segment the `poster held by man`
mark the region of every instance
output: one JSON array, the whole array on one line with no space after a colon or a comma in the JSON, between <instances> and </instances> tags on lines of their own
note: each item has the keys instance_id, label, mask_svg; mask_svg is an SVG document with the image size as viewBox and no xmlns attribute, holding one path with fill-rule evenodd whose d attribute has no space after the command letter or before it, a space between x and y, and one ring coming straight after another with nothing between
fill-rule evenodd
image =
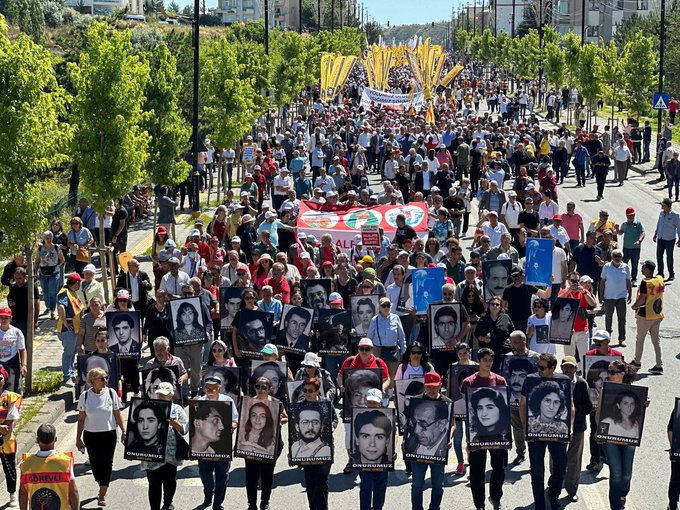
<instances>
[{"instance_id":1,"label":"poster held by man","mask_svg":"<svg viewBox=\"0 0 680 510\"><path fill-rule=\"evenodd\" d=\"M447 464L450 438L452 411L452 403L439 400L417 398L410 401L404 443L404 459L412 461L443 464Z\"/></svg>"},{"instance_id":2,"label":"poster held by man","mask_svg":"<svg viewBox=\"0 0 680 510\"><path fill-rule=\"evenodd\" d=\"M585 378L588 385L591 402L596 410L599 405L600 395L604 384L608 378L608 369L611 362L618 360L623 360L623 356L617 355L583 355L584 362Z\"/></svg>"},{"instance_id":3,"label":"poster held by man","mask_svg":"<svg viewBox=\"0 0 680 510\"><path fill-rule=\"evenodd\" d=\"M272 336L274 313L257 310L244 309L240 310L238 327L237 332L237 344L242 356L253 359L261 359L262 356L261 351L265 344L269 342Z\"/></svg>"},{"instance_id":4,"label":"poster held by man","mask_svg":"<svg viewBox=\"0 0 680 510\"><path fill-rule=\"evenodd\" d=\"M305 401L293 403L289 406L289 462L294 465L311 465L333 462L333 431L332 422L333 418L332 403L328 401L319 401L311 402Z\"/></svg>"},{"instance_id":5,"label":"poster held by man","mask_svg":"<svg viewBox=\"0 0 680 510\"><path fill-rule=\"evenodd\" d=\"M542 287L546 287L551 285L553 246L553 242L551 239L529 238L526 243L526 248L525 279L527 285L533 285Z\"/></svg>"},{"instance_id":6,"label":"poster held by man","mask_svg":"<svg viewBox=\"0 0 680 510\"><path fill-rule=\"evenodd\" d=\"M448 384L447 391L447 395L453 402L453 407L454 417L460 419L465 419L467 415L465 396L461 391L462 382L468 377L479 371L479 365L463 365L451 364L449 370Z\"/></svg>"},{"instance_id":7,"label":"poster held by man","mask_svg":"<svg viewBox=\"0 0 680 510\"><path fill-rule=\"evenodd\" d=\"M350 295L350 307L352 311L352 322L355 338L361 338L367 336L371 320L378 313L380 296L377 294L369 295Z\"/></svg>"},{"instance_id":8,"label":"poster held by man","mask_svg":"<svg viewBox=\"0 0 680 510\"><path fill-rule=\"evenodd\" d=\"M424 377L415 377L408 379L400 379L395 381L395 407L397 411L399 434L403 436L408 419L408 410L412 399L421 397L424 393Z\"/></svg>"},{"instance_id":9,"label":"poster held by man","mask_svg":"<svg viewBox=\"0 0 680 510\"><path fill-rule=\"evenodd\" d=\"M428 316L430 321L430 352L439 351L454 351L458 342L457 337L460 333L462 328L462 304L458 302L448 303L430 304Z\"/></svg>"},{"instance_id":10,"label":"poster held by man","mask_svg":"<svg viewBox=\"0 0 680 510\"><path fill-rule=\"evenodd\" d=\"M133 397L130 404L130 411L128 416L127 431L125 443L124 456L125 460L136 461L143 460L153 462L163 462L165 458L171 405L170 401L137 398Z\"/></svg>"},{"instance_id":11,"label":"poster held by man","mask_svg":"<svg viewBox=\"0 0 680 510\"><path fill-rule=\"evenodd\" d=\"M466 389L466 421L469 433L469 440L468 445L470 449L512 449L512 436L509 400L509 391L507 387L471 387Z\"/></svg>"},{"instance_id":12,"label":"poster held by man","mask_svg":"<svg viewBox=\"0 0 680 510\"><path fill-rule=\"evenodd\" d=\"M640 446L646 410L648 388L643 386L609 382L605 382L603 388L600 399L599 419L597 431L595 437L598 442Z\"/></svg>"},{"instance_id":13,"label":"poster held by man","mask_svg":"<svg viewBox=\"0 0 680 510\"><path fill-rule=\"evenodd\" d=\"M139 359L141 352L141 342L140 311L110 311L106 313L106 320L109 339L109 349L113 352L117 354L119 358L130 358Z\"/></svg>"},{"instance_id":14,"label":"poster held by man","mask_svg":"<svg viewBox=\"0 0 680 510\"><path fill-rule=\"evenodd\" d=\"M232 460L232 402L213 400L192 400L189 405L190 459L195 460L201 459L208 460Z\"/></svg>"},{"instance_id":15,"label":"poster held by man","mask_svg":"<svg viewBox=\"0 0 680 510\"><path fill-rule=\"evenodd\" d=\"M281 351L304 355L309 349L314 310L293 305L288 304L284 304L279 329L276 338L276 344Z\"/></svg>"},{"instance_id":16,"label":"poster held by man","mask_svg":"<svg viewBox=\"0 0 680 510\"><path fill-rule=\"evenodd\" d=\"M350 354L351 340L351 330L352 314L351 310L323 309L317 311L318 322L317 329L319 334L316 341L317 345L317 350L320 355L339 356L344 356Z\"/></svg>"},{"instance_id":17,"label":"poster held by man","mask_svg":"<svg viewBox=\"0 0 680 510\"><path fill-rule=\"evenodd\" d=\"M263 377L267 378L271 383L271 395L283 402L286 400L286 385L288 370L288 364L284 361L274 361L252 360L249 370L249 391L251 396L256 395L255 384L258 378Z\"/></svg>"},{"instance_id":18,"label":"poster held by man","mask_svg":"<svg viewBox=\"0 0 680 510\"><path fill-rule=\"evenodd\" d=\"M525 391L527 403L526 408L527 440L538 441L555 441L568 442L571 438L571 428L572 418L571 413L572 403L571 380L559 378L528 377L525 382Z\"/></svg>"},{"instance_id":19,"label":"poster held by man","mask_svg":"<svg viewBox=\"0 0 680 510\"><path fill-rule=\"evenodd\" d=\"M239 422L236 445L233 456L268 463L275 463L278 456L280 428L279 418L281 411L281 402L274 400L262 400L247 396L242 399L239 417Z\"/></svg>"},{"instance_id":20,"label":"poster held by man","mask_svg":"<svg viewBox=\"0 0 680 510\"><path fill-rule=\"evenodd\" d=\"M429 268L423 268L413 269L410 275L406 277L402 289L397 310L404 312L414 308L417 314L425 315L428 311L429 305L442 300L442 284L445 280L445 269L438 267Z\"/></svg>"},{"instance_id":21,"label":"poster held by man","mask_svg":"<svg viewBox=\"0 0 680 510\"><path fill-rule=\"evenodd\" d=\"M241 305L241 294L244 289L241 287L220 287L220 299L219 303L220 311L220 329L230 331L233 329L233 320Z\"/></svg>"},{"instance_id":22,"label":"poster held by man","mask_svg":"<svg viewBox=\"0 0 680 510\"><path fill-rule=\"evenodd\" d=\"M165 366L145 369L141 369L143 394L146 398L154 398L156 392L161 382L167 382L172 384L175 390L172 402L182 404L182 397L181 386L179 382L179 366Z\"/></svg>"},{"instance_id":23,"label":"poster held by man","mask_svg":"<svg viewBox=\"0 0 680 510\"><path fill-rule=\"evenodd\" d=\"M317 279L304 279L300 280L300 290L303 297L303 307L317 310L330 308L329 298L331 293L331 280L328 278L321 278Z\"/></svg>"},{"instance_id":24,"label":"poster held by man","mask_svg":"<svg viewBox=\"0 0 680 510\"><path fill-rule=\"evenodd\" d=\"M170 301L172 321L174 328L173 334L174 338L175 346L199 344L207 341L205 326L200 297L194 296Z\"/></svg>"},{"instance_id":25,"label":"poster held by man","mask_svg":"<svg viewBox=\"0 0 680 510\"><path fill-rule=\"evenodd\" d=\"M350 423L352 418L352 407L366 407L366 397L369 389L374 388L378 389L382 391L382 370L378 368L354 368L345 370L343 380L344 385L343 402L343 422Z\"/></svg>"},{"instance_id":26,"label":"poster held by man","mask_svg":"<svg viewBox=\"0 0 680 510\"><path fill-rule=\"evenodd\" d=\"M510 407L518 407L524 383L528 375L537 372L537 357L521 356L506 356L503 363L503 375L507 382L510 390Z\"/></svg>"},{"instance_id":27,"label":"poster held by man","mask_svg":"<svg viewBox=\"0 0 680 510\"><path fill-rule=\"evenodd\" d=\"M511 271L512 267L512 261L508 259L502 260L482 261L482 276L484 291L484 298L487 303L493 297L503 295L503 290L512 283Z\"/></svg>"},{"instance_id":28,"label":"poster held by man","mask_svg":"<svg viewBox=\"0 0 680 510\"><path fill-rule=\"evenodd\" d=\"M574 298L557 297L553 306L550 324L549 337L549 342L555 344L570 345L573 326L579 306L579 300Z\"/></svg>"},{"instance_id":29,"label":"poster held by man","mask_svg":"<svg viewBox=\"0 0 680 510\"><path fill-rule=\"evenodd\" d=\"M207 365L203 367L202 378L204 382L208 377L216 378L222 381L220 388L220 393L231 397L234 402L238 404L241 398L240 369L239 367Z\"/></svg>"},{"instance_id":30,"label":"poster held by man","mask_svg":"<svg viewBox=\"0 0 680 510\"><path fill-rule=\"evenodd\" d=\"M360 408L354 407L351 413L351 420L350 465L353 469L365 471L394 471L394 434L396 423L394 408Z\"/></svg>"}]
</instances>

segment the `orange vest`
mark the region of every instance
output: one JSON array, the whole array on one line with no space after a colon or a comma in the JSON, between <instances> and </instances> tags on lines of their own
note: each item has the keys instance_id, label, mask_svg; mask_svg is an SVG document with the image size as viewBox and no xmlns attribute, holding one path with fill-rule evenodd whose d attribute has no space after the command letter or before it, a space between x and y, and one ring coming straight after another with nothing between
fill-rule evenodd
<instances>
[{"instance_id":1,"label":"orange vest","mask_svg":"<svg viewBox=\"0 0 680 510\"><path fill-rule=\"evenodd\" d=\"M71 479L71 471L74 461L72 452L66 453L57 453L46 457L24 454L20 465L21 475L21 485L26 489L28 496L28 508L32 510L39 510L43 508L48 508L56 510L70 510L69 495L69 487Z\"/></svg>"},{"instance_id":2,"label":"orange vest","mask_svg":"<svg viewBox=\"0 0 680 510\"><path fill-rule=\"evenodd\" d=\"M22 403L22 396L16 393L7 391L0 395L0 425L4 425L10 409L14 404L19 411ZM16 440L13 430L8 436L4 436L0 451L5 454L9 454L16 453Z\"/></svg>"}]
</instances>

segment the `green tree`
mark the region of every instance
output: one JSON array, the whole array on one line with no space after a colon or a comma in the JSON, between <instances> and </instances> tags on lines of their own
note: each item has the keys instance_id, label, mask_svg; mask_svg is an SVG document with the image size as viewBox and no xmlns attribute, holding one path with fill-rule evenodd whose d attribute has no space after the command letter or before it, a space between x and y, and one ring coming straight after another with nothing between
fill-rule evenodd
<instances>
[{"instance_id":1,"label":"green tree","mask_svg":"<svg viewBox=\"0 0 680 510\"><path fill-rule=\"evenodd\" d=\"M289 31L285 32L275 31L270 46L270 80L274 94L274 101L278 106L291 102L305 85L305 77L306 49L302 38L298 33Z\"/></svg>"},{"instance_id":2,"label":"green tree","mask_svg":"<svg viewBox=\"0 0 680 510\"><path fill-rule=\"evenodd\" d=\"M606 102L612 106L612 123L614 116L613 108L618 102L624 98L623 91L624 84L620 83L624 72L624 63L613 40L610 41L609 45L605 45L600 39L600 50L604 64L602 77L603 79L603 96Z\"/></svg>"},{"instance_id":3,"label":"green tree","mask_svg":"<svg viewBox=\"0 0 680 510\"><path fill-rule=\"evenodd\" d=\"M45 32L45 16L43 6L41 0L13 0L8 5L8 18L10 22L16 22L21 31L29 35L34 42L39 43L43 43Z\"/></svg>"},{"instance_id":4,"label":"green tree","mask_svg":"<svg viewBox=\"0 0 680 510\"><path fill-rule=\"evenodd\" d=\"M539 40L539 36L537 30L529 29L526 35L520 38L515 38L514 52L514 57L516 64L516 73L520 78L527 79L534 79L538 78L540 57Z\"/></svg>"},{"instance_id":5,"label":"green tree","mask_svg":"<svg viewBox=\"0 0 680 510\"><path fill-rule=\"evenodd\" d=\"M507 71L510 65L509 58L511 46L510 38L506 31L500 31L496 39L496 52L494 58L494 60L501 69Z\"/></svg>"},{"instance_id":6,"label":"green tree","mask_svg":"<svg viewBox=\"0 0 680 510\"><path fill-rule=\"evenodd\" d=\"M479 55L482 60L486 62L490 62L493 61L496 55L496 38L492 34L490 29L486 28L480 37L479 44Z\"/></svg>"},{"instance_id":7,"label":"green tree","mask_svg":"<svg viewBox=\"0 0 680 510\"><path fill-rule=\"evenodd\" d=\"M623 51L623 76L627 91L626 104L631 111L639 115L649 110L651 93L656 81L656 70L658 57L654 49L652 39L639 32L632 36L626 44Z\"/></svg>"},{"instance_id":8,"label":"green tree","mask_svg":"<svg viewBox=\"0 0 680 510\"><path fill-rule=\"evenodd\" d=\"M565 53L565 58L568 72L567 76L570 86L572 86L578 81L578 68L581 44L580 37L575 34L571 31L570 31L562 37L562 43Z\"/></svg>"},{"instance_id":9,"label":"green tree","mask_svg":"<svg viewBox=\"0 0 680 510\"><path fill-rule=\"evenodd\" d=\"M554 86L557 90L565 83L566 71L567 71L566 64L565 51L554 42L547 42L544 47L544 52L545 58L544 63L544 67L546 75L547 84Z\"/></svg>"},{"instance_id":10,"label":"green tree","mask_svg":"<svg viewBox=\"0 0 680 510\"><path fill-rule=\"evenodd\" d=\"M382 26L375 22L371 21L364 24L364 31L367 41L369 45L373 44L377 44L381 35L384 35L383 32Z\"/></svg>"},{"instance_id":11,"label":"green tree","mask_svg":"<svg viewBox=\"0 0 680 510\"><path fill-rule=\"evenodd\" d=\"M578 63L579 74L578 75L578 88L586 102L590 107L591 113L596 100L601 97L603 90L604 63L599 49L596 44L589 43L581 47Z\"/></svg>"},{"instance_id":12,"label":"green tree","mask_svg":"<svg viewBox=\"0 0 680 510\"><path fill-rule=\"evenodd\" d=\"M468 43L470 39L470 34L466 30L462 29L455 30L454 41L455 47L463 52L467 52ZM500 35L504 33L502 30Z\"/></svg>"}]
</instances>

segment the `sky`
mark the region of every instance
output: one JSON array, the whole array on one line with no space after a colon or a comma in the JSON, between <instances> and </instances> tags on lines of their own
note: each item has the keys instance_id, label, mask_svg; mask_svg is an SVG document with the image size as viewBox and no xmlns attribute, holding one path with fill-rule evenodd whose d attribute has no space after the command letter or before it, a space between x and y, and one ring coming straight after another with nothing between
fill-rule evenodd
<instances>
[{"instance_id":1,"label":"sky","mask_svg":"<svg viewBox=\"0 0 680 510\"><path fill-rule=\"evenodd\" d=\"M451 14L451 7L460 4L460 0L357 0L360 4L363 3L364 7L368 9L368 13L377 22L382 25L386 25L389 20L390 25L419 24L449 19Z\"/></svg>"}]
</instances>

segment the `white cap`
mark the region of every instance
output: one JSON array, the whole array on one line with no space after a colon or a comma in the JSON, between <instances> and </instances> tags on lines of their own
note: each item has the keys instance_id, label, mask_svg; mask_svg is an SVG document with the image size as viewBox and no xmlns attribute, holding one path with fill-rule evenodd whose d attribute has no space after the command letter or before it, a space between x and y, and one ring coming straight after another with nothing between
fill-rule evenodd
<instances>
[{"instance_id":1,"label":"white cap","mask_svg":"<svg viewBox=\"0 0 680 510\"><path fill-rule=\"evenodd\" d=\"M96 271L96 267L92 263L88 264L83 268L83 272L90 272L95 273Z\"/></svg>"},{"instance_id":2,"label":"white cap","mask_svg":"<svg viewBox=\"0 0 680 510\"><path fill-rule=\"evenodd\" d=\"M594 340L592 341L599 341L610 340L610 334L605 330L597 330L593 335L592 339Z\"/></svg>"},{"instance_id":3,"label":"white cap","mask_svg":"<svg viewBox=\"0 0 680 510\"><path fill-rule=\"evenodd\" d=\"M231 238L231 242L236 242L241 243L241 240L239 236L234 236Z\"/></svg>"},{"instance_id":4,"label":"white cap","mask_svg":"<svg viewBox=\"0 0 680 510\"><path fill-rule=\"evenodd\" d=\"M381 391L382 390L380 390L376 388L372 388L367 391L366 398L367 401L371 401L380 403L382 400L383 395Z\"/></svg>"},{"instance_id":5,"label":"white cap","mask_svg":"<svg viewBox=\"0 0 680 510\"><path fill-rule=\"evenodd\" d=\"M196 236L200 236L201 234L199 230L197 229L193 229L191 233L191 237Z\"/></svg>"},{"instance_id":6,"label":"white cap","mask_svg":"<svg viewBox=\"0 0 680 510\"><path fill-rule=\"evenodd\" d=\"M362 338L361 338L358 344L358 347L368 346L369 347L373 347L373 343L371 339L366 337Z\"/></svg>"},{"instance_id":7,"label":"white cap","mask_svg":"<svg viewBox=\"0 0 680 510\"><path fill-rule=\"evenodd\" d=\"M155 395L162 395L166 396L170 395L174 395L175 391L174 387L173 386L170 382L161 382L155 391Z\"/></svg>"},{"instance_id":8,"label":"white cap","mask_svg":"<svg viewBox=\"0 0 680 510\"><path fill-rule=\"evenodd\" d=\"M327 192L326 194L326 198L334 197L338 195L337 194L336 192L331 190L332 191Z\"/></svg>"},{"instance_id":9,"label":"white cap","mask_svg":"<svg viewBox=\"0 0 680 510\"><path fill-rule=\"evenodd\" d=\"M265 214L265 220L268 219L275 217L276 217L276 213L275 213L271 211L267 211Z\"/></svg>"},{"instance_id":10,"label":"white cap","mask_svg":"<svg viewBox=\"0 0 680 510\"><path fill-rule=\"evenodd\" d=\"M305 258L309 259L311 258L309 253L307 252L303 252L300 254L300 258L302 259L306 259Z\"/></svg>"}]
</instances>

